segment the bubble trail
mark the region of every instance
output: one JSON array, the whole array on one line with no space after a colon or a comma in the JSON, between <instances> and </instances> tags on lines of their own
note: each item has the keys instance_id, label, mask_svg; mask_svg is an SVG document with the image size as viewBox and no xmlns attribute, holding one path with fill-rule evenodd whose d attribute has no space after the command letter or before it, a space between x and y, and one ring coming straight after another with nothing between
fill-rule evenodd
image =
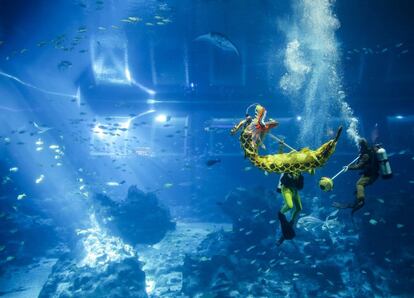
<instances>
[{"instance_id":1,"label":"bubble trail","mask_svg":"<svg viewBox=\"0 0 414 298\"><path fill-rule=\"evenodd\" d=\"M279 85L285 94L289 96L295 109L299 110L302 116L303 124L300 134L300 142L305 145L314 146L318 144L325 138L334 118L346 123L348 137L356 143L359 137L358 128L358 120L354 115L353 111L346 101L346 95L343 89L340 68L340 51L335 34L340 24L333 11L334 0L295 0L293 7L293 18L290 22L283 21L279 22L280 29L286 33L287 43L284 52L284 64L286 71L279 81Z\"/></svg>"}]
</instances>

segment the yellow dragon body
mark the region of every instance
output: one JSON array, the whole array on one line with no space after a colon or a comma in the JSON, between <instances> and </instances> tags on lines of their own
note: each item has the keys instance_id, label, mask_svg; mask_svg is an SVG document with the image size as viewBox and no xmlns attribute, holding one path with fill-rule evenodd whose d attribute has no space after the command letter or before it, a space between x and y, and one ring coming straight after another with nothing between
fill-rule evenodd
<instances>
[{"instance_id":1,"label":"yellow dragon body","mask_svg":"<svg viewBox=\"0 0 414 298\"><path fill-rule=\"evenodd\" d=\"M260 119L260 115L266 114L259 110L264 109L261 105L256 108L256 117L253 119L249 118L242 121L233 127L230 134L235 135L241 128L240 142L241 146L245 153L245 156L257 167L267 172L284 173L289 173L296 174L304 172L314 173L315 169L323 166L328 160L335 150L338 139L342 131L342 126L338 129L336 137L330 140L315 150L311 150L308 148L304 148L299 151L292 151L288 153L284 153L265 155L259 155L259 148L265 136L271 128L277 126L277 121L264 122L264 119ZM261 136L261 139L257 140L257 135Z\"/></svg>"}]
</instances>

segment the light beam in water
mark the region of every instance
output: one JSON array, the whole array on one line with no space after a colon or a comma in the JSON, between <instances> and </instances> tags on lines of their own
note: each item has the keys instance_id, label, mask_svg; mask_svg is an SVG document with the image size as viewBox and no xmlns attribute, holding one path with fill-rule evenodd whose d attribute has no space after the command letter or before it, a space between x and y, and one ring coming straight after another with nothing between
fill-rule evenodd
<instances>
[{"instance_id":1,"label":"light beam in water","mask_svg":"<svg viewBox=\"0 0 414 298\"><path fill-rule=\"evenodd\" d=\"M72 98L77 98L76 95L57 92L44 89L31 84L24 81L14 76L1 71L0 70L0 75L7 78L15 81L22 85L33 89L43 93L46 94L63 97Z\"/></svg>"}]
</instances>

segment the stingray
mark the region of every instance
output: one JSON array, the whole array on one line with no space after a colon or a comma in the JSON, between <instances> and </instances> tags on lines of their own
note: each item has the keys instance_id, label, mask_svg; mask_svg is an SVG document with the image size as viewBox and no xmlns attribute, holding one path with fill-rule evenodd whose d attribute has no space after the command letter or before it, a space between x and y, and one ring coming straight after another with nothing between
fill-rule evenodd
<instances>
[{"instance_id":1,"label":"stingray","mask_svg":"<svg viewBox=\"0 0 414 298\"><path fill-rule=\"evenodd\" d=\"M208 43L224 51L235 53L238 57L239 56L239 52L237 48L233 42L227 37L224 35L220 33L214 32L209 32L209 33L202 35L199 36L194 40Z\"/></svg>"}]
</instances>

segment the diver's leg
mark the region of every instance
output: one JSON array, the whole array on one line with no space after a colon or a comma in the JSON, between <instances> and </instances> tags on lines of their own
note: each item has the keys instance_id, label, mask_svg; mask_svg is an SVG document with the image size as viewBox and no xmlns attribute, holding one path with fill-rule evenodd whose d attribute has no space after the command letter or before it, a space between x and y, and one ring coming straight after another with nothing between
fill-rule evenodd
<instances>
[{"instance_id":1,"label":"diver's leg","mask_svg":"<svg viewBox=\"0 0 414 298\"><path fill-rule=\"evenodd\" d=\"M357 181L356 186L356 197L357 201L361 201L365 200L365 187L368 183L370 179L371 178L364 175Z\"/></svg>"},{"instance_id":2,"label":"diver's leg","mask_svg":"<svg viewBox=\"0 0 414 298\"><path fill-rule=\"evenodd\" d=\"M357 181L356 188L356 200L353 206L352 207L352 214L353 214L364 206L365 202L365 187L373 183L377 178L377 177L366 176L364 175Z\"/></svg>"},{"instance_id":3,"label":"diver's leg","mask_svg":"<svg viewBox=\"0 0 414 298\"><path fill-rule=\"evenodd\" d=\"M364 175L357 181L356 186L356 198L354 202L353 203L349 203L343 204L336 202L335 202L331 205L336 208L341 209L351 208L352 210L352 214L363 207L365 202L365 186L371 184L371 178L367 176Z\"/></svg>"},{"instance_id":4,"label":"diver's leg","mask_svg":"<svg viewBox=\"0 0 414 298\"><path fill-rule=\"evenodd\" d=\"M282 185L282 189L281 190L285 203L278 215L281 227L283 238L281 242L279 239L280 244L284 239L293 239L295 235L295 233L291 225L284 214L286 212L293 209L293 193L292 189L289 188Z\"/></svg>"},{"instance_id":5,"label":"diver's leg","mask_svg":"<svg viewBox=\"0 0 414 298\"><path fill-rule=\"evenodd\" d=\"M282 185L281 190L282 196L284 200L284 204L280 211L280 212L284 214L285 213L293 208L293 193L291 189Z\"/></svg>"},{"instance_id":6,"label":"diver's leg","mask_svg":"<svg viewBox=\"0 0 414 298\"><path fill-rule=\"evenodd\" d=\"M291 222L292 226L293 227L294 227L297 221L299 215L302 209L302 205L301 200L299 194L297 190L296 189L294 195L293 200L295 207L295 209L290 222Z\"/></svg>"}]
</instances>

